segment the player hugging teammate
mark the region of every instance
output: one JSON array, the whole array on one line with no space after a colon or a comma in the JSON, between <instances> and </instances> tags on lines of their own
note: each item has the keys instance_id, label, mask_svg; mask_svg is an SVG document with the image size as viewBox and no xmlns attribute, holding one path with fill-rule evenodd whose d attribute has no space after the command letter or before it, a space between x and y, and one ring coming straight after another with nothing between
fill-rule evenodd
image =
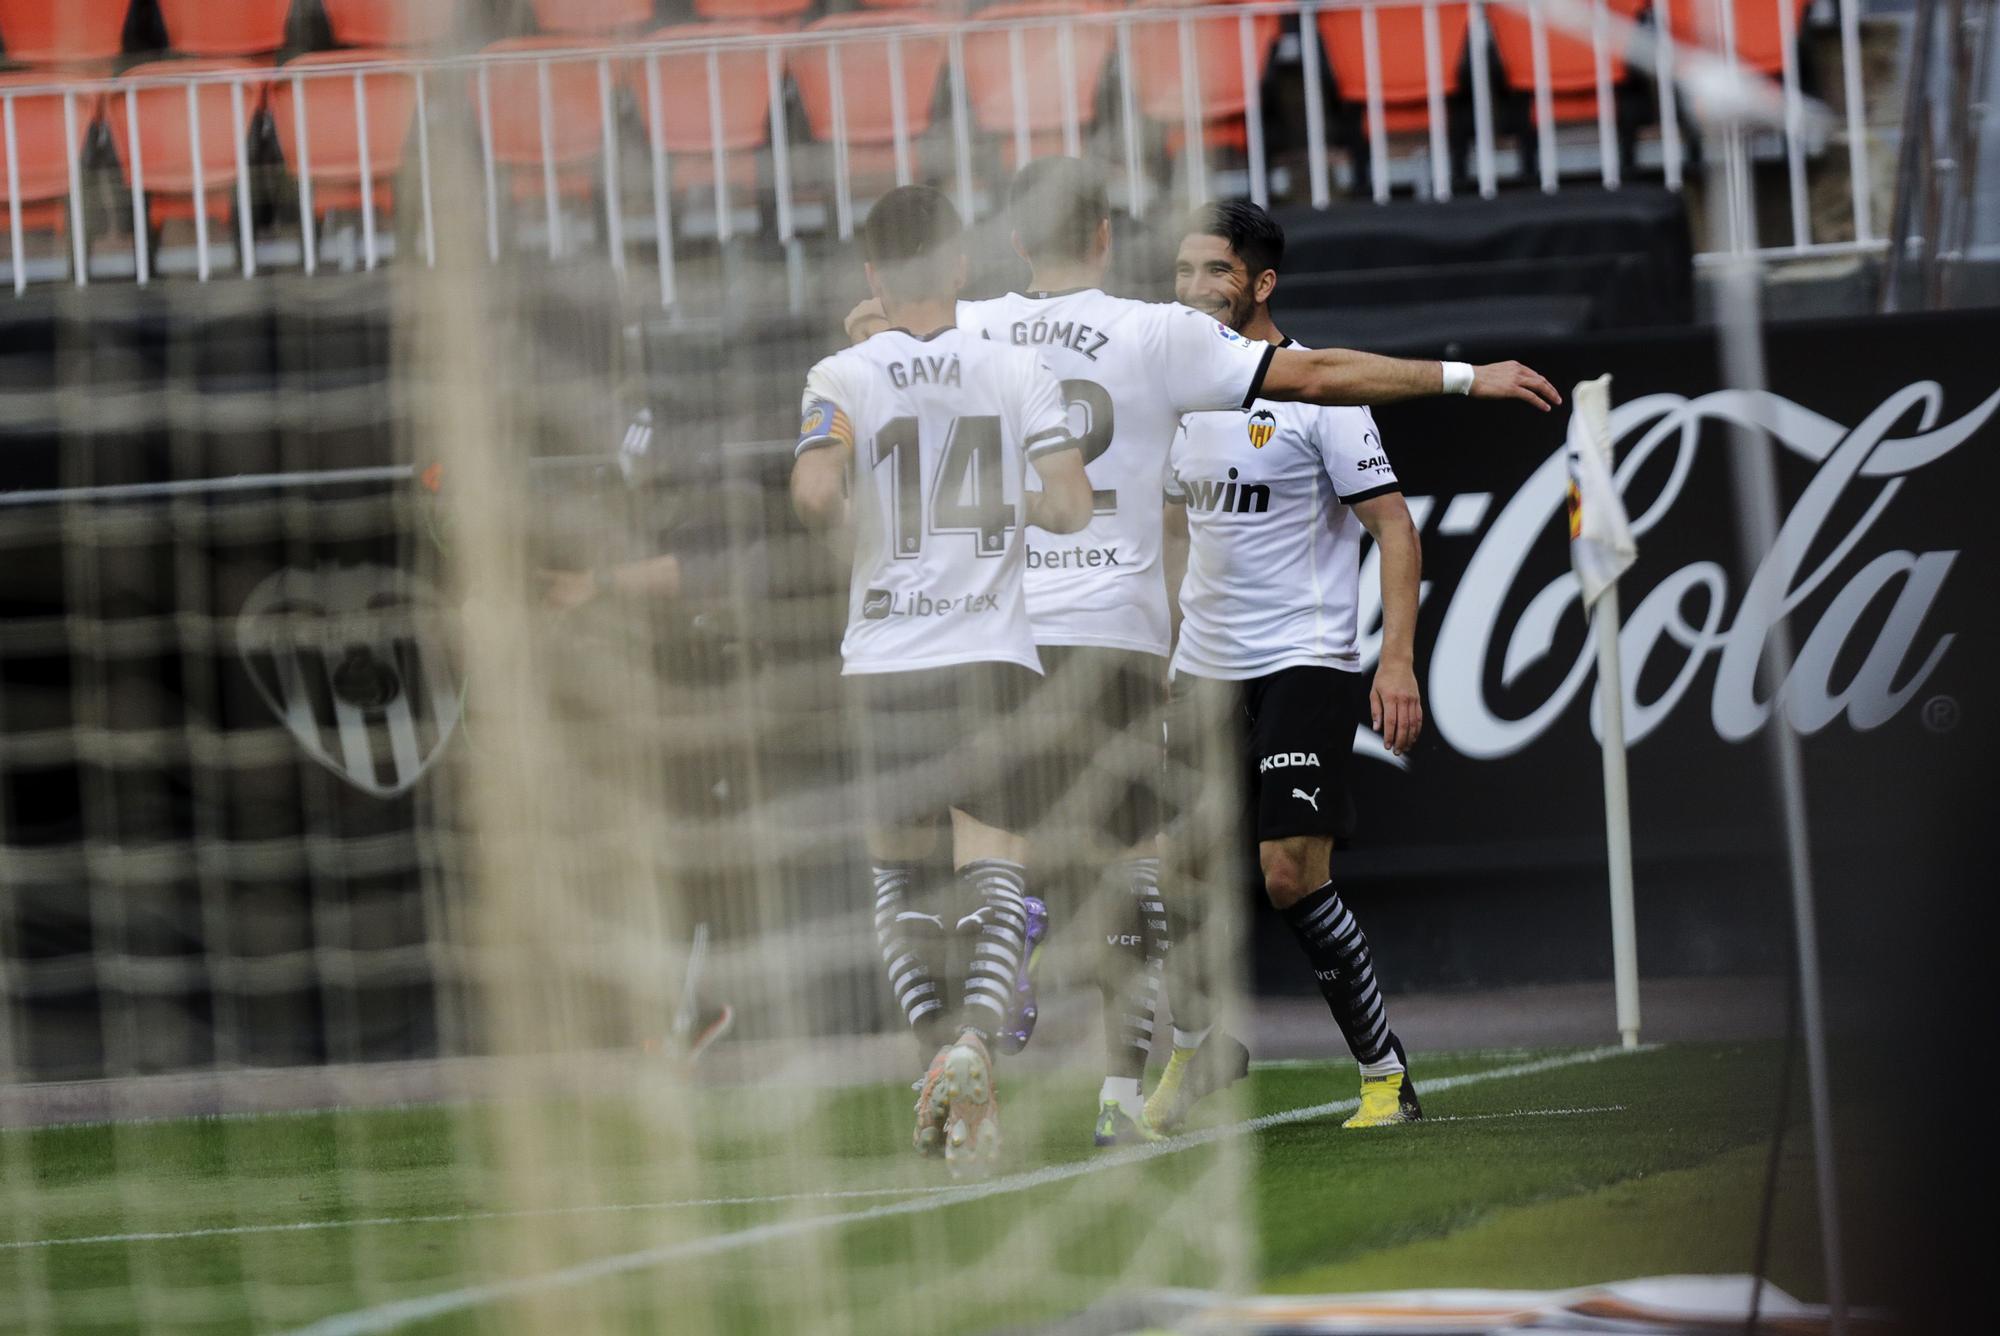
<instances>
[{"instance_id":1,"label":"player hugging teammate","mask_svg":"<svg viewBox=\"0 0 2000 1336\"><path fill-rule=\"evenodd\" d=\"M793 494L807 522L827 526L842 515L850 460L856 545L844 671L859 678L865 766L875 797L876 923L891 989L921 1040L943 1044L920 1090L917 1143L957 1158L998 1144L991 1092L992 1048L1025 1043L1034 1016L1024 951L1043 917L1022 870L1030 860L1060 922L1087 923L1105 1003L1107 1070L1094 1131L1099 1145L1157 1138L1180 1123L1194 1099L1243 1073L1243 1046L1210 1031L1200 950L1169 946L1168 921L1196 933L1193 893L1161 895L1159 775L1171 635L1164 510L1180 424L1227 419L1238 435L1283 411L1299 424L1267 458L1297 468L1321 438L1320 416L1359 406L1443 393L1554 402L1548 383L1515 362L1475 367L1289 344L1232 307L1136 302L1101 290L1110 255L1109 209L1099 174L1075 158L1048 158L1024 166L1009 191L1014 244L1033 272L1029 289L981 303L940 300L964 271L955 238L918 299L892 282L890 222L918 198L941 217L950 207L934 192L904 188L884 198L863 229L876 299L849 316L857 346L820 363L809 383ZM1334 523L1339 537L1315 547L1301 529L1268 579L1285 591L1268 633L1287 643L1235 652L1214 679L1261 702L1246 746L1291 729L1316 744L1316 774L1295 774L1304 789L1336 787L1352 737L1353 597L1359 537L1347 530L1402 510L1378 442L1354 458L1348 432L1322 454L1330 485L1304 478L1216 481L1224 489L1188 471L1180 496L1216 512L1192 523L1197 564L1249 515L1242 498L1283 497L1271 525ZM1002 427L993 463L968 484L963 413L979 412L966 380L926 361L928 422L903 398L858 410L863 390L903 363L915 393L915 359L945 350L1033 362L1036 411ZM1327 885L1316 842L1340 831L1285 814L1257 831L1298 856L1293 880L1320 875L1279 907L1302 912L1334 956L1311 955L1324 988L1354 991L1357 930ZM951 782L955 858L968 915L927 913L913 903L927 848L910 813L885 806L885 778L920 773ZM918 580L945 585L944 572L1002 600L1003 610L970 618L908 616ZM1151 1101L1140 1098L1160 975L1173 959L1175 1050ZM1404 654L1401 675L1377 676L1395 705L1377 725L1396 751L1415 738L1415 685ZM960 1009L948 1018L938 965L946 938L978 935ZM1028 534L1015 526L1008 449L1034 457L1045 490L1023 493ZM989 659L1006 664L1005 677L935 686L914 669ZM1346 602L1346 627L1293 606L1327 593L1300 558L1306 551ZM1408 609L1399 600L1384 638L1406 651L1414 609L1414 531L1395 578L1412 582ZM1217 693L1177 685L1171 710L1184 725L1217 706ZM1348 1032L1374 1080L1384 1071L1371 1022ZM979 742L980 730L1031 744L1033 759ZM1087 470L1079 513L1070 512L1069 473ZM1274 678L1286 677L1277 711L1268 704ZM1268 298L1275 262L1254 277ZM1174 665L1197 678L1210 660ZM1359 486L1371 458L1382 477Z\"/></svg>"}]
</instances>

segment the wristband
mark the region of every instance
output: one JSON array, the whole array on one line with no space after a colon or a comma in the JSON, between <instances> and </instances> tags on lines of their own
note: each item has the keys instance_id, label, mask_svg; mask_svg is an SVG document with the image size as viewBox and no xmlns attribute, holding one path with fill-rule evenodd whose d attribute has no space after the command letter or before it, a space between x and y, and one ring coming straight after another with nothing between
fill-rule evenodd
<instances>
[{"instance_id":1,"label":"wristband","mask_svg":"<svg viewBox=\"0 0 2000 1336\"><path fill-rule=\"evenodd\" d=\"M1441 365L1442 369L1442 393L1449 395L1469 395L1473 387L1475 376L1474 367L1468 363L1453 361L1443 361Z\"/></svg>"}]
</instances>

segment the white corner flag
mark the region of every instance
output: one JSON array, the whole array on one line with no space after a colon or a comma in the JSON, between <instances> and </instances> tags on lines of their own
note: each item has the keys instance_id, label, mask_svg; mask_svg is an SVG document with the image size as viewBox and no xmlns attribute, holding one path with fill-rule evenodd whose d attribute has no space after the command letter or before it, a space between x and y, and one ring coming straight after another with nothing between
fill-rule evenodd
<instances>
[{"instance_id":1,"label":"white corner flag","mask_svg":"<svg viewBox=\"0 0 2000 1336\"><path fill-rule=\"evenodd\" d=\"M1636 559L1637 550L1623 502L1612 475L1613 454L1609 423L1611 377L1607 375L1576 385L1566 447L1569 473L1568 509L1572 564L1582 586L1584 607L1589 610Z\"/></svg>"},{"instance_id":2,"label":"white corner flag","mask_svg":"<svg viewBox=\"0 0 2000 1336\"><path fill-rule=\"evenodd\" d=\"M1575 385L1566 448L1570 480L1568 506L1571 557L1587 615L1593 611L1597 639L1609 882L1617 1025L1625 1048L1637 1046L1640 1023L1633 872L1623 713L1624 686L1619 651L1620 616L1616 582L1637 558L1637 547L1613 473L1613 447L1609 425L1611 379L1608 375Z\"/></svg>"}]
</instances>

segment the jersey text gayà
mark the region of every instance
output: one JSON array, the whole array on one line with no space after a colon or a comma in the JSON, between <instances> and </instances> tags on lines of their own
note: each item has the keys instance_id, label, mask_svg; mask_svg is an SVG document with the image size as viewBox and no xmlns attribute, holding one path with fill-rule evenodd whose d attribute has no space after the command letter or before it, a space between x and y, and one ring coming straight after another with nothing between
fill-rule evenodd
<instances>
[{"instance_id":1,"label":"jersey text gay\u00e0","mask_svg":"<svg viewBox=\"0 0 2000 1336\"><path fill-rule=\"evenodd\" d=\"M1021 510L1027 459L1046 451L1073 447L1057 382L1035 354L946 329L925 339L894 329L820 361L810 372L802 405L799 453L843 442L852 444L855 546L847 627L842 646L844 674L897 672L976 662L1011 662L1040 670L1026 606Z\"/></svg>"}]
</instances>

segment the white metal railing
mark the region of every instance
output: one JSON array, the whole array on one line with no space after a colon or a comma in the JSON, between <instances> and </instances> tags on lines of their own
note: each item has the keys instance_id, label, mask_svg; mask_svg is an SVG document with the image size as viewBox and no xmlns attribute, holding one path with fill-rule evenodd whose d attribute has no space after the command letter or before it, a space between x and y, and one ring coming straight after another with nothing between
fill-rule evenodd
<instances>
[{"instance_id":1,"label":"white metal railing","mask_svg":"<svg viewBox=\"0 0 2000 1336\"><path fill-rule=\"evenodd\" d=\"M563 181L577 179L577 162L559 161L552 69L593 68L602 140L588 169L603 228L592 240L622 275L635 245L653 248L662 302L676 303L674 160L652 128L662 124L662 57L697 55L707 63L710 197L703 230L726 242L741 230L724 137L719 61L728 53L761 52L767 122L758 148L771 227L787 246L817 221L845 239L855 227L857 183L840 60L862 43L886 49L895 181L915 179L918 149L902 77L912 43L943 41L946 126L923 137L952 164L941 176L968 216L980 212L980 143L968 98L966 41L978 33L1006 35L1016 161L1031 151L1030 84L1050 71L1027 69L1026 35L1055 32L1063 150L1083 150L1088 129L1122 162L1122 206L1137 216L1155 204L1167 117L1142 112L1137 38L1174 24L1175 69L1149 78L1179 87L1183 145L1204 144L1201 68L1211 61L1233 62L1246 95L1240 191L1263 204L1279 193L1323 209L1333 202L1336 156L1327 121L1328 60L1318 18L1359 9L1364 87L1341 89L1343 105L1364 109L1368 195L1386 204L1397 168L1387 122L1379 11L1422 9L1423 130L1403 164L1417 193L1444 199L1456 188L1451 120L1471 115L1469 183L1484 197L1498 193L1507 157L1500 146L1502 100L1491 83L1492 8L1518 10L1531 24L1533 113L1522 126L1512 158L1518 173L1531 136L1541 190L1560 189L1564 158L1550 78L1550 27L1589 41L1594 69L1596 185L1614 190L1624 182L1621 148L1643 127L1622 124L1610 68L1619 59L1655 86L1659 113L1652 149L1665 184L1678 189L1688 168L1675 78L1709 55L1672 41L1669 20L1678 5L1718 6L1722 62L1734 66L1735 5L1776 3L1783 42L1777 151L1787 166L1790 244L1763 248L1755 234L1750 169L1754 138L1737 130L1709 149L1722 155L1730 234L1710 242L1718 250L1803 254L1880 246L1871 223L1856 8L1861 0L1838 0L1849 150L1850 241L1815 240L1808 193L1808 160L1825 157L1797 77L1791 5L1785 0L1650 0L1655 26L1641 29L1597 0L1468 0L1469 90L1448 92L1457 69L1439 34L1445 0L1263 0L1241 5L1089 11L1066 15L574 47L501 50L456 57L337 63L3 86L9 273L17 294L36 276L26 254L25 208L62 203L69 257L43 262L47 276L83 285L102 275L155 278L146 139L187 138L191 164L194 277L205 282L227 266L251 277L266 267L318 272L328 255L317 209L309 87L330 80L351 80L359 228L349 227L348 264L373 269L397 248L379 225L378 201L392 184L371 162L369 85L408 79L414 104L415 239L426 264L438 260L432 139L451 130L452 97L473 119L481 166L487 255L497 261L510 237L533 244L532 228L511 215L495 144L494 78L506 67L533 66L540 137L541 245L557 259L571 253L593 221L564 200ZM297 237L254 235L255 185L247 144L265 88L289 87L295 160L287 163ZM1273 163L1258 98L1277 21L1298 19L1305 185L1297 189L1295 162ZM122 116L130 210L129 264L104 256L92 227L86 131ZM23 201L19 108L30 99L60 97L68 167L67 200ZM823 144L799 145L791 131L792 61L811 50L826 50L831 132ZM1077 103L1075 53L1080 33L1107 27L1112 126ZM209 180L202 135L205 88L227 86L234 185ZM185 124L168 131L140 110L144 93L185 88ZM1210 195L1206 150L1179 153L1179 185L1191 204ZM210 227L209 197L233 190L234 238ZM627 154L643 141L644 189L629 179ZM1234 52L1217 32L1233 16Z\"/></svg>"}]
</instances>

